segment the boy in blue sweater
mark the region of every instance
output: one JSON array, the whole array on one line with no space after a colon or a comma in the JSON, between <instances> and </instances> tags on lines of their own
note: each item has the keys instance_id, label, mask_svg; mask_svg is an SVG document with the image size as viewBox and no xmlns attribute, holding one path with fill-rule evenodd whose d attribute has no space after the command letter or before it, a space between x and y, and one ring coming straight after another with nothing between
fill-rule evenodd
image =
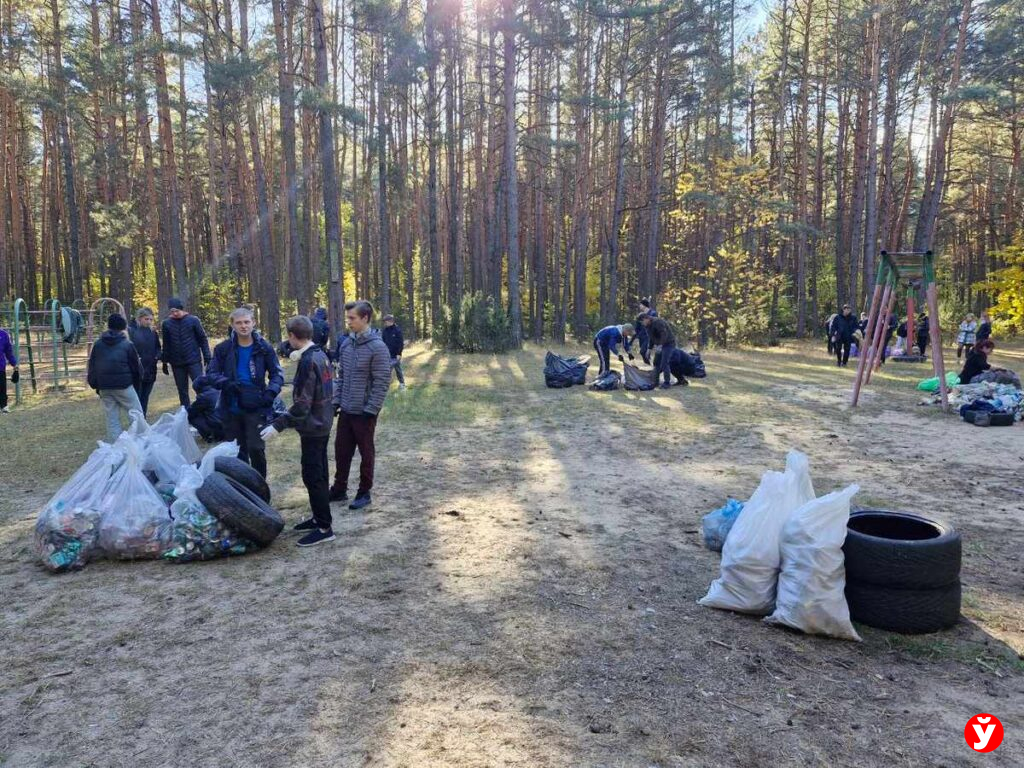
<instances>
[{"instance_id":1,"label":"boy in blue sweater","mask_svg":"<svg viewBox=\"0 0 1024 768\"><path fill-rule=\"evenodd\" d=\"M622 362L624 357L618 350L618 345L622 343L624 350L631 361L635 357L629 350L634 336L634 326L628 323L623 325L614 325L606 327L597 333L594 339L594 347L600 362L599 377L610 370L610 358L613 353Z\"/></svg>"}]
</instances>

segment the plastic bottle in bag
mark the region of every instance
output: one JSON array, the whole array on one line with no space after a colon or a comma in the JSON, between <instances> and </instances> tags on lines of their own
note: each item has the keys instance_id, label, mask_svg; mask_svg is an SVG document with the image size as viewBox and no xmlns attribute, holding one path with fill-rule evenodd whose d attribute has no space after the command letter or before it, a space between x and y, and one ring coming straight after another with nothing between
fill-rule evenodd
<instances>
[{"instance_id":1,"label":"plastic bottle in bag","mask_svg":"<svg viewBox=\"0 0 1024 768\"><path fill-rule=\"evenodd\" d=\"M50 499L40 514L35 526L34 539L36 550L44 566L55 573L82 568L92 558L98 554L97 548L102 514L100 505L103 492L115 467L123 461L122 453L109 444L99 442L99 446L77 472Z\"/></svg>"},{"instance_id":2,"label":"plastic bottle in bag","mask_svg":"<svg viewBox=\"0 0 1024 768\"><path fill-rule=\"evenodd\" d=\"M171 535L171 519L165 502L146 478L142 470L143 447L139 438L123 433L115 445L124 449L125 461L112 475L103 491L100 502L102 513L100 524L99 547L109 557L125 559L158 558L167 548Z\"/></svg>"}]
</instances>

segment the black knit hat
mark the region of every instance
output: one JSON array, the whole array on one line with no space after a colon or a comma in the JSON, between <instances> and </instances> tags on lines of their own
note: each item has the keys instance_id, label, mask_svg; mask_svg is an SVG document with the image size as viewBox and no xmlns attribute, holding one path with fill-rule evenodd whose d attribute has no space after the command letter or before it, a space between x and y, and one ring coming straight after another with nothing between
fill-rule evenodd
<instances>
[{"instance_id":1,"label":"black knit hat","mask_svg":"<svg viewBox=\"0 0 1024 768\"><path fill-rule=\"evenodd\" d=\"M126 319L120 314L115 313L108 316L107 323L108 329L114 331L124 331L127 327Z\"/></svg>"},{"instance_id":2,"label":"black knit hat","mask_svg":"<svg viewBox=\"0 0 1024 768\"><path fill-rule=\"evenodd\" d=\"M184 310L185 308L184 304L180 298L174 297L168 300L168 308L172 310Z\"/></svg>"}]
</instances>

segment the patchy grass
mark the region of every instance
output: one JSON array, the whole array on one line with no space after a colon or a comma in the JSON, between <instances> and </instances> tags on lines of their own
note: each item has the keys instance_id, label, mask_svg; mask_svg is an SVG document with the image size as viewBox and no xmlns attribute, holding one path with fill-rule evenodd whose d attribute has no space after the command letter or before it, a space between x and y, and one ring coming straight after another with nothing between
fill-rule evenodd
<instances>
[{"instance_id":1,"label":"patchy grass","mask_svg":"<svg viewBox=\"0 0 1024 768\"><path fill-rule=\"evenodd\" d=\"M1024 465L1024 429L982 430L918 404L914 385L927 368L889 366L872 381L858 410L847 406L854 369L835 369L819 344L788 344L779 348L708 353L709 378L662 393L549 390L543 386L543 347L498 357L443 354L415 344L404 359L410 389L391 391L378 427L378 472L372 509L355 513L335 504L337 543L310 551L298 551L290 534L250 556L186 565L96 562L79 573L51 576L33 561L30 529L40 507L104 436L102 408L90 392L35 398L0 421L0 590L5 597L0 620L7 666L0 690L0 763L16 766L180 764L239 766L457 766L954 765L963 762L963 722L978 711L996 711L1010 732L1024 674L1024 579L1017 485ZM700 517L730 496L745 498L766 469L780 468L790 447L808 452L818 493L858 481L860 505L911 510L948 519L964 532L964 621L948 632L909 639L865 628L861 645L807 637L694 604L718 572L719 557L700 545ZM308 514L295 433L285 433L268 450L275 503L291 524ZM154 396L153 415L177 405L170 380L162 377ZM1024 369L1024 353L1002 348L994 362ZM1012 765L1009 753L996 752L994 765Z\"/></svg>"}]
</instances>

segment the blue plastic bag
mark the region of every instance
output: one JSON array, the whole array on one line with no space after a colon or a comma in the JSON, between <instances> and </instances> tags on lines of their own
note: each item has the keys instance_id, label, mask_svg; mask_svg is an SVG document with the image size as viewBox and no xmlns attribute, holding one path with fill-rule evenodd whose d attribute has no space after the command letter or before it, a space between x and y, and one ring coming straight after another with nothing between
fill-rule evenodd
<instances>
[{"instance_id":1,"label":"blue plastic bag","mask_svg":"<svg viewBox=\"0 0 1024 768\"><path fill-rule=\"evenodd\" d=\"M704 543L707 548L713 551L722 551L727 536L740 512L744 508L744 503L730 498L724 506L711 512L703 517L702 522Z\"/></svg>"}]
</instances>

